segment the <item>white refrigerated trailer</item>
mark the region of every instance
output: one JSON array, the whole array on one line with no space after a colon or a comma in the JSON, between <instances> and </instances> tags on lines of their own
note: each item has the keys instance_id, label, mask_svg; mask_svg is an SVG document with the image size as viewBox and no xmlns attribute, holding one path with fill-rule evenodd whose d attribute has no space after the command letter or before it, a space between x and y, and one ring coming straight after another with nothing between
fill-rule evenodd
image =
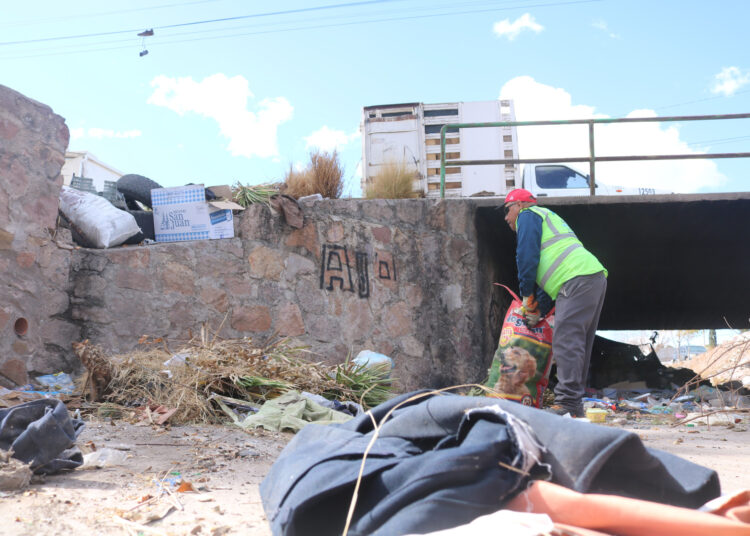
<instances>
[{"instance_id":1,"label":"white refrigerated trailer","mask_svg":"<svg viewBox=\"0 0 750 536\"><path fill-rule=\"evenodd\" d=\"M443 125L463 123L515 121L513 102L509 100L443 103L436 104L410 103L370 106L364 108L361 126L363 147L362 190L388 162L405 164L416 171L415 188L429 197L438 197L440 193L440 130ZM479 128L448 130L446 136L446 160L518 159L518 146L515 126ZM520 170L518 165L484 165L446 168L446 197L464 197L478 195L501 195L520 181Z\"/></svg>"}]
</instances>

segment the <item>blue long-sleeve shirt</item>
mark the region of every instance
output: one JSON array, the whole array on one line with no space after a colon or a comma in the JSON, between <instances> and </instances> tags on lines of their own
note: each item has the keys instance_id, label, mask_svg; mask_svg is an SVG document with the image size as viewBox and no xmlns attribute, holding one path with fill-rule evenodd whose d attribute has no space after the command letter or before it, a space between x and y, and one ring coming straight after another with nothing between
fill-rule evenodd
<instances>
[{"instance_id":1,"label":"blue long-sleeve shirt","mask_svg":"<svg viewBox=\"0 0 750 536\"><path fill-rule=\"evenodd\" d=\"M520 212L516 222L517 236L517 264L519 284L521 296L535 295L540 307L540 313L544 316L552 307L553 303L549 295L536 285L536 277L540 260L540 255L542 231L542 218L537 214L529 210Z\"/></svg>"}]
</instances>

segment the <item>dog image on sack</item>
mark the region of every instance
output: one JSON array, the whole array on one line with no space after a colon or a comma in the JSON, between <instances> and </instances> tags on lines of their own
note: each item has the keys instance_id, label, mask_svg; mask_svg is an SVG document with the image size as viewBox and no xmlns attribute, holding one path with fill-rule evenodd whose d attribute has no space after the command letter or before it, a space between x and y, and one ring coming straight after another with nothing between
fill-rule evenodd
<instances>
[{"instance_id":1,"label":"dog image on sack","mask_svg":"<svg viewBox=\"0 0 750 536\"><path fill-rule=\"evenodd\" d=\"M493 391L488 396L512 400L528 406L542 407L543 394L548 384L552 360L551 344L553 332L554 315L552 311L535 326L531 328L525 325L521 299L504 285L500 285L508 291L513 299L507 310L501 330L497 349L494 355L485 385Z\"/></svg>"},{"instance_id":2,"label":"dog image on sack","mask_svg":"<svg viewBox=\"0 0 750 536\"><path fill-rule=\"evenodd\" d=\"M528 351L518 347L511 347L503 350L500 366L500 375L494 387L495 390L501 393L512 395L532 395L529 389L525 384L535 375L537 368L537 364L536 360Z\"/></svg>"}]
</instances>

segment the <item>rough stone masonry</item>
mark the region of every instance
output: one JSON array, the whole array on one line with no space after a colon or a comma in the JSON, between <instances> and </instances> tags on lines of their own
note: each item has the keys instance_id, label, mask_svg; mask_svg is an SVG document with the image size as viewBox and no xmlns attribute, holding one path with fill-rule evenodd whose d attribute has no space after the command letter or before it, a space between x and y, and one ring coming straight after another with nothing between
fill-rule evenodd
<instances>
[{"instance_id":1,"label":"rough stone masonry","mask_svg":"<svg viewBox=\"0 0 750 536\"><path fill-rule=\"evenodd\" d=\"M267 207L254 204L235 219L236 238L93 250L70 247L69 235L54 234L62 166L69 135L63 120L46 107L0 85L0 208L0 264L4 276L0 296L0 382L10 387L26 383L28 374L71 371L80 367L72 353L70 342L87 338L111 352L132 351L142 335L163 336L177 345L205 324L222 337L251 337L264 342L274 336L286 336L309 348L313 360L340 362L366 348L394 358L395 374L402 389L443 386L483 379L494 349L483 298L489 291L481 273L473 204L460 200L325 200L303 205L304 227L295 230Z\"/></svg>"},{"instance_id":2,"label":"rough stone masonry","mask_svg":"<svg viewBox=\"0 0 750 536\"><path fill-rule=\"evenodd\" d=\"M290 337L309 348L313 359L338 363L366 348L392 356L402 389L448 384L471 379L480 381L487 365L481 357L492 354L474 334L481 330L482 318L477 291L477 254L469 204L428 200L369 201L355 200L325 200L303 206L305 224L296 230L265 206L253 205L238 218L238 238L102 250L77 249L72 258L72 318L81 323L82 336L117 352L134 349L141 334L184 340L204 323L224 337L252 337L264 341L275 335Z\"/></svg>"},{"instance_id":3,"label":"rough stone masonry","mask_svg":"<svg viewBox=\"0 0 750 536\"><path fill-rule=\"evenodd\" d=\"M70 134L64 120L48 107L0 85L0 271L2 278L0 285L0 384L11 387L28 383L27 371L51 372L75 367L70 349L71 340L79 336L79 327L64 318L69 306L68 289L71 245L60 247L57 243L61 237L56 235L57 208L62 180L60 173Z\"/></svg>"}]
</instances>

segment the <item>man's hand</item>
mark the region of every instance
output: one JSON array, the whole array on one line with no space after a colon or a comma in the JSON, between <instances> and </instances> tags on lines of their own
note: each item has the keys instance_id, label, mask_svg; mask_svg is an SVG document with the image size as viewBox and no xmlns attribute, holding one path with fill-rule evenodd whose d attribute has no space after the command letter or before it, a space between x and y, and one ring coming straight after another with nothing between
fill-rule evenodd
<instances>
[{"instance_id":1,"label":"man's hand","mask_svg":"<svg viewBox=\"0 0 750 536\"><path fill-rule=\"evenodd\" d=\"M538 303L533 295L531 296L527 296L523 298L522 306L525 324L531 328L535 327L539 322L541 317L539 310Z\"/></svg>"},{"instance_id":2,"label":"man's hand","mask_svg":"<svg viewBox=\"0 0 750 536\"><path fill-rule=\"evenodd\" d=\"M523 297L522 303L524 312L538 312L538 303L536 299L533 295Z\"/></svg>"},{"instance_id":3,"label":"man's hand","mask_svg":"<svg viewBox=\"0 0 750 536\"><path fill-rule=\"evenodd\" d=\"M538 310L535 312L526 312L524 315L524 321L527 327L532 328L536 326L539 322L541 318L540 314Z\"/></svg>"}]
</instances>

